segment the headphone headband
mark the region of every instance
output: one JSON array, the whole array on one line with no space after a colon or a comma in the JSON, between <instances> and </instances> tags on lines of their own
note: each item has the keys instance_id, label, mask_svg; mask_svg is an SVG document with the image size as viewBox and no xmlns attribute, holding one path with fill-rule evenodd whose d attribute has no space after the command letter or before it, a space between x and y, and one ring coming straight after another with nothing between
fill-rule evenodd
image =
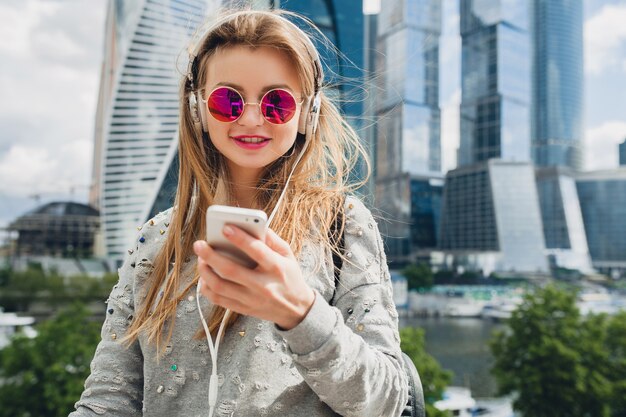
<instances>
[{"instance_id":1,"label":"headphone headband","mask_svg":"<svg viewBox=\"0 0 626 417\"><path fill-rule=\"evenodd\" d=\"M232 18L232 15L230 15L215 21L202 31L202 36L197 37L198 42L190 44L188 49L189 59L186 76L190 83L192 92L196 90L195 81L197 77L197 57L209 33L219 26ZM284 20L288 24L304 35L306 49L313 62L314 76L314 96L318 94L321 89L323 78L323 69L319 55L315 46L312 41L306 33L294 23L288 19L280 15L275 15L274 16ZM251 13L248 11L241 13ZM255 12L258 13L265 13L263 12Z\"/></svg>"}]
</instances>

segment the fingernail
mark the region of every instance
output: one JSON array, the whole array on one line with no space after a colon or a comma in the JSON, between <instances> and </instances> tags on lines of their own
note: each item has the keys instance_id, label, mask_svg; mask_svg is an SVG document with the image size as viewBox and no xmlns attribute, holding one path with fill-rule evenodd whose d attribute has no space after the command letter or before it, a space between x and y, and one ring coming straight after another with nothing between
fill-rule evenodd
<instances>
[{"instance_id":1,"label":"fingernail","mask_svg":"<svg viewBox=\"0 0 626 417\"><path fill-rule=\"evenodd\" d=\"M223 227L223 234L226 236L232 236L234 233L234 229L231 227L227 225Z\"/></svg>"},{"instance_id":2,"label":"fingernail","mask_svg":"<svg viewBox=\"0 0 626 417\"><path fill-rule=\"evenodd\" d=\"M203 244L204 242L199 240L195 242L194 242L193 246L195 251L198 252L202 250L204 246Z\"/></svg>"}]
</instances>

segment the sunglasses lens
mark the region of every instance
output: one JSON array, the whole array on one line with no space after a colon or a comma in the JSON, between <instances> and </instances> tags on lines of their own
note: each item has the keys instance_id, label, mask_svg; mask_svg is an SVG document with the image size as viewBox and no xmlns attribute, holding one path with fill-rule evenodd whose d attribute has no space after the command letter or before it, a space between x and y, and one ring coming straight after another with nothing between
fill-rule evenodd
<instances>
[{"instance_id":1,"label":"sunglasses lens","mask_svg":"<svg viewBox=\"0 0 626 417\"><path fill-rule=\"evenodd\" d=\"M215 119L222 122L232 122L238 119L244 110L244 104L243 99L237 91L226 87L222 87L213 91L208 98L207 102L208 110Z\"/></svg>"},{"instance_id":2,"label":"sunglasses lens","mask_svg":"<svg viewBox=\"0 0 626 417\"><path fill-rule=\"evenodd\" d=\"M292 119L296 111L296 101L292 94L285 90L280 89L276 89L267 92L264 96L261 103L261 109L263 113L263 117L269 122L275 124L283 124Z\"/></svg>"}]
</instances>

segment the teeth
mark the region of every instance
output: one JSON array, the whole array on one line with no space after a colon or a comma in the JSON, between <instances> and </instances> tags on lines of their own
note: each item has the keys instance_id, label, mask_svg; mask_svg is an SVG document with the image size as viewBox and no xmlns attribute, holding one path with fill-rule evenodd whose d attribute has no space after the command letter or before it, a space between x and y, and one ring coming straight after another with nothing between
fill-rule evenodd
<instances>
[{"instance_id":1,"label":"teeth","mask_svg":"<svg viewBox=\"0 0 626 417\"><path fill-rule=\"evenodd\" d=\"M237 140L248 143L258 143L262 142L266 140L265 138L254 137L250 137L248 138L238 138Z\"/></svg>"}]
</instances>

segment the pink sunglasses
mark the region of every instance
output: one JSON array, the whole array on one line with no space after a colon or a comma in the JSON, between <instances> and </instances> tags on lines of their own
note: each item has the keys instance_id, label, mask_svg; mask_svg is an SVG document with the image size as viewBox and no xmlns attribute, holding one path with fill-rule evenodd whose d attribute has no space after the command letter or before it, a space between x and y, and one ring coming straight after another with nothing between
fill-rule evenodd
<instances>
[{"instance_id":1,"label":"pink sunglasses","mask_svg":"<svg viewBox=\"0 0 626 417\"><path fill-rule=\"evenodd\" d=\"M297 109L297 105L303 102L297 102L293 94L286 90L278 88L267 91L263 96L259 103L245 103L243 97L238 91L233 88L224 86L216 88L209 94L207 99L202 101L206 103L209 112L215 120L227 123L231 123L240 118L244 111L245 105L256 105L260 106L261 113L264 119L272 124L279 125L289 122L295 114Z\"/></svg>"}]
</instances>

